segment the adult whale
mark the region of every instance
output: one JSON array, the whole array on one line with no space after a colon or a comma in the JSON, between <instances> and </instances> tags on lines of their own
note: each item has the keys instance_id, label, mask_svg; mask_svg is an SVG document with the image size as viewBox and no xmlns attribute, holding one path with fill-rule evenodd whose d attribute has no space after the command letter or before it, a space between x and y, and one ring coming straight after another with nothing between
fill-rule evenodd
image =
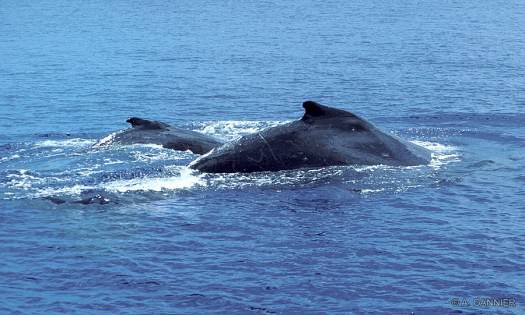
<instances>
[{"instance_id":1,"label":"adult whale","mask_svg":"<svg viewBox=\"0 0 525 315\"><path fill-rule=\"evenodd\" d=\"M196 154L203 154L210 151L210 150L223 144L221 140L215 138L195 131L187 130L175 127L162 122L149 120L135 117L131 117L126 121L133 127L113 134L100 140L95 146L103 146L111 144L120 144L124 145L131 144L156 144L161 145L166 148L183 151L189 150Z\"/></svg>"},{"instance_id":2,"label":"adult whale","mask_svg":"<svg viewBox=\"0 0 525 315\"><path fill-rule=\"evenodd\" d=\"M406 166L428 164L431 158L431 154L427 149L405 141L393 135L382 132L370 123L354 114L343 110L321 105L312 101L305 101L303 105L305 112L301 119L242 137L237 140L216 148L192 162L189 167L203 172L220 173L270 171L274 171L307 167L320 167L336 165L349 165L353 164L368 165L380 164L398 166Z\"/></svg>"}]
</instances>

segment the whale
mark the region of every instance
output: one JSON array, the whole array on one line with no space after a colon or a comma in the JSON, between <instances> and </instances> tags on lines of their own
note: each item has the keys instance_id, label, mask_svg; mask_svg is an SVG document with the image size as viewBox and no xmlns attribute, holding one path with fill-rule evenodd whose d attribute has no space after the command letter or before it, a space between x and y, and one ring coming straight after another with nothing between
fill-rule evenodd
<instances>
[{"instance_id":1,"label":"whale","mask_svg":"<svg viewBox=\"0 0 525 315\"><path fill-rule=\"evenodd\" d=\"M256 133L250 134L216 148L198 158L189 164L189 168L207 173L243 173L285 170L303 168L314 168L343 165L374 165L411 166L428 164L431 159L431 152L420 146L402 139L392 134L381 131L371 123L355 114L348 111L323 105L313 101L303 102L304 114L300 119L291 122L268 128Z\"/></svg>"},{"instance_id":2,"label":"whale","mask_svg":"<svg viewBox=\"0 0 525 315\"><path fill-rule=\"evenodd\" d=\"M214 137L198 132L175 127L163 122L135 117L130 117L126 122L131 124L131 128L126 129L112 134L98 141L94 146L98 147L116 144L124 145L137 144L155 144L160 145L165 148L181 151L189 150L193 153L198 155L206 153L216 147L221 146L224 142Z\"/></svg>"},{"instance_id":3,"label":"whale","mask_svg":"<svg viewBox=\"0 0 525 315\"><path fill-rule=\"evenodd\" d=\"M95 195L78 200L72 201L68 203L76 204L80 204L87 205L95 204L104 205L109 203L112 202L111 199L100 194L95 194ZM68 201L65 199L59 197L53 196L47 196L42 199L47 200L56 205L61 205L67 203Z\"/></svg>"}]
</instances>

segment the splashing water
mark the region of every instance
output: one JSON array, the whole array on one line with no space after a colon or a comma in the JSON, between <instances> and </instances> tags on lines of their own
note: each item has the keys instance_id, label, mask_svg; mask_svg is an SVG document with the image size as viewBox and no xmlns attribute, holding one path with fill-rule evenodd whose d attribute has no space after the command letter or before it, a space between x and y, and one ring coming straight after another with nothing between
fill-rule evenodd
<instances>
[{"instance_id":1,"label":"splashing water","mask_svg":"<svg viewBox=\"0 0 525 315\"><path fill-rule=\"evenodd\" d=\"M49 139L22 145L3 160L8 170L3 181L3 199L13 199L55 197L71 199L78 198L86 192L94 192L115 195L132 193L164 193L195 188L212 190L272 187L280 189L291 189L298 186L318 185L333 182L344 183L349 190L365 194L389 191L401 191L420 185L428 184L430 174L449 163L459 162L459 156L452 146L426 141L413 141L432 151L432 162L427 166L406 167L374 166L353 166L320 168L246 174L200 174L187 168L188 162L197 157L189 152L182 152L165 149L158 145L98 146L96 139L73 138L58 140ZM225 139L235 139L250 132L255 132L284 122L223 121L200 125L200 131ZM31 170L10 168L21 164L34 166ZM22 159L9 165L8 161Z\"/></svg>"}]
</instances>

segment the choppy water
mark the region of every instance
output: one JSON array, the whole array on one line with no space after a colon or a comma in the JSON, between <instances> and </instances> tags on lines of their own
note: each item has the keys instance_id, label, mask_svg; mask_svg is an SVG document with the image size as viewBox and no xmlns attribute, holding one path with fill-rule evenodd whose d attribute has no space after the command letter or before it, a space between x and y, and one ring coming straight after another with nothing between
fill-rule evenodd
<instances>
[{"instance_id":1,"label":"choppy water","mask_svg":"<svg viewBox=\"0 0 525 315\"><path fill-rule=\"evenodd\" d=\"M432 1L381 2L377 1L225 2L193 1L114 2L46 1L4 1L0 2L0 228L0 313L161 314L520 314L525 311L525 212L524 199L525 99L525 4L517 1ZM229 140L301 116L301 101L311 99L356 112L381 127L433 150L432 164L418 167L338 167L253 174L204 175L185 167L196 156L147 145L93 148L94 142L111 132L127 127L124 122L129 115L154 118ZM474 304L476 297L508 297L517 300L515 307L484 307ZM75 201L101 195L107 202L86 205ZM67 201L61 205L51 202L54 196ZM455 298L472 305L451 305Z\"/></svg>"}]
</instances>

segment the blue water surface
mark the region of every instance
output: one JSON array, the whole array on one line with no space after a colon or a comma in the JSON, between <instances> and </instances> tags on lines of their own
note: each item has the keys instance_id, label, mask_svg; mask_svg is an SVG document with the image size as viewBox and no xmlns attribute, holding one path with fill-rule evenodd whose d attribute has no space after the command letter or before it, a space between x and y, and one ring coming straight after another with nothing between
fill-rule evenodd
<instances>
[{"instance_id":1,"label":"blue water surface","mask_svg":"<svg viewBox=\"0 0 525 315\"><path fill-rule=\"evenodd\" d=\"M308 1L20 1L0 1L0 191L0 314L525 314L525 190L525 1L502 1ZM152 145L92 147L99 139L126 126L127 116L153 118L228 140L302 116L301 102L310 99L357 113L384 129L432 150L431 165L414 167L354 166L249 174L205 175L185 167L197 156ZM514 306L476 306L480 298L513 298ZM102 195L107 202L84 205L75 201Z\"/></svg>"}]
</instances>

